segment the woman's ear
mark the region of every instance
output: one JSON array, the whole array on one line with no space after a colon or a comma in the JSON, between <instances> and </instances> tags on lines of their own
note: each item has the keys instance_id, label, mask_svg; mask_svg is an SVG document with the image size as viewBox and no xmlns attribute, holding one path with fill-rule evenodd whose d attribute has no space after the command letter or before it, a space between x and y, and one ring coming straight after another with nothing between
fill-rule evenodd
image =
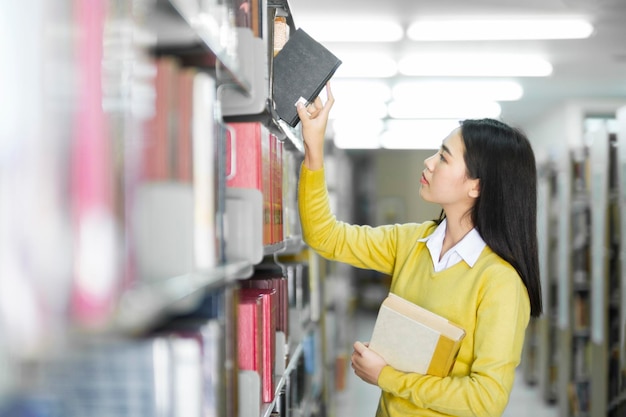
<instances>
[{"instance_id":1,"label":"woman's ear","mask_svg":"<svg viewBox=\"0 0 626 417\"><path fill-rule=\"evenodd\" d=\"M478 179L471 179L471 185L469 191L469 197L474 198L478 198L480 194L480 180Z\"/></svg>"}]
</instances>

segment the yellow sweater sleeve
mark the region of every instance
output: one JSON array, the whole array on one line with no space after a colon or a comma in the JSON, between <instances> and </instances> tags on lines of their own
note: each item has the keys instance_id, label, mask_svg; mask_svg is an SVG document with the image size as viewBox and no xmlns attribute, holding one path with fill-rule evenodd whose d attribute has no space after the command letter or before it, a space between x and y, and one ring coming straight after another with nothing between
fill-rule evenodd
<instances>
[{"instance_id":1,"label":"yellow sweater sleeve","mask_svg":"<svg viewBox=\"0 0 626 417\"><path fill-rule=\"evenodd\" d=\"M376 228L365 226L351 225L337 220L330 208L325 180L324 169L313 171L309 170L302 164L300 174L298 193L298 203L304 241L314 250L322 256L330 260L337 260L361 268L373 269L383 273L390 274L394 266L396 248L395 227L387 226Z\"/></svg>"}]
</instances>

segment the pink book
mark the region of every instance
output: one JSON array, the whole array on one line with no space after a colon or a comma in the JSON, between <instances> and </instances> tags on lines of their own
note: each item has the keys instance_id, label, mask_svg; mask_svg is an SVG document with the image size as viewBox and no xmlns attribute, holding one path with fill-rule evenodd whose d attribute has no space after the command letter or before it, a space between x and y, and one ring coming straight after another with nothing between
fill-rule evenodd
<instances>
[{"instance_id":1,"label":"pink book","mask_svg":"<svg viewBox=\"0 0 626 417\"><path fill-rule=\"evenodd\" d=\"M226 167L227 187L256 189L261 191L263 195L263 245L272 244L271 212L270 143L270 132L265 126L258 122L229 123L231 130L229 132L226 153Z\"/></svg>"},{"instance_id":2,"label":"pink book","mask_svg":"<svg viewBox=\"0 0 626 417\"><path fill-rule=\"evenodd\" d=\"M260 297L262 302L262 367L261 372L262 400L267 403L273 401L274 397L274 378L276 347L276 333L277 311L278 306L277 293L275 289L246 288L242 288L240 292L242 299L253 297Z\"/></svg>"},{"instance_id":3,"label":"pink book","mask_svg":"<svg viewBox=\"0 0 626 417\"><path fill-rule=\"evenodd\" d=\"M77 71L79 84L71 159L71 188L75 267L71 299L71 310L75 319L83 325L96 326L104 324L112 310L121 273L117 268L116 220L114 206L112 151L102 106L102 77L103 35L105 16L105 6L103 2L79 2L75 3L79 35L77 39Z\"/></svg>"}]
</instances>

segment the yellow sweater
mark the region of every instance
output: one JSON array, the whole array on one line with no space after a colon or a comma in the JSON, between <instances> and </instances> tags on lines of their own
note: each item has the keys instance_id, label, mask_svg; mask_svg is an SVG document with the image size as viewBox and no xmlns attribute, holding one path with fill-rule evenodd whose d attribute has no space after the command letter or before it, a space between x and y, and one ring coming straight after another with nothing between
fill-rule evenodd
<instances>
[{"instance_id":1,"label":"yellow sweater","mask_svg":"<svg viewBox=\"0 0 626 417\"><path fill-rule=\"evenodd\" d=\"M302 165L299 183L299 206L304 240L311 248L327 259L347 263L359 268L372 269L392 276L391 292L433 311L462 326L467 333L451 374L444 378L398 371L390 366L384 367L377 382L382 391L376 417L433 416L461 416L465 417L500 416L506 407L513 384L516 368L520 361L526 327L530 316L530 306L527 290L514 268L486 246L474 267L470 268L464 261L440 272L434 272L432 260L425 243L417 240L431 234L437 226L432 222L375 227L351 225L337 221L330 209L323 168L313 172Z\"/></svg>"}]
</instances>

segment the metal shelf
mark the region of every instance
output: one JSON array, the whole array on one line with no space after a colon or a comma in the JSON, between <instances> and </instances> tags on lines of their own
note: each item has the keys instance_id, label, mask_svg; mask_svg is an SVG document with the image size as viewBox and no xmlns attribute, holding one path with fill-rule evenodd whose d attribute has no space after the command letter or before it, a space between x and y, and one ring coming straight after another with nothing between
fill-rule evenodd
<instances>
[{"instance_id":1,"label":"metal shelf","mask_svg":"<svg viewBox=\"0 0 626 417\"><path fill-rule=\"evenodd\" d=\"M229 31L223 30L220 24L211 13L202 13L201 6L198 1L186 0L157 0L154 7L149 10L146 17L146 25L156 36L156 47L173 49L177 47L187 47L201 44L214 55L222 71L224 80L217 80L222 83L235 84L245 93L251 90L251 81L245 75L239 59L237 48L238 39L235 28L231 26ZM229 33L225 39L224 33Z\"/></svg>"},{"instance_id":2,"label":"metal shelf","mask_svg":"<svg viewBox=\"0 0 626 417\"><path fill-rule=\"evenodd\" d=\"M200 296L202 290L208 290L221 287L230 282L250 277L253 273L253 265L246 261L238 261L219 266L213 269L205 271L199 271L171 278L162 282L148 283L143 283L132 289L125 292L121 297L116 314L110 327L107 331L126 333L132 333L141 332L156 322L173 309L180 308L180 304L193 303L195 297Z\"/></svg>"}]
</instances>

